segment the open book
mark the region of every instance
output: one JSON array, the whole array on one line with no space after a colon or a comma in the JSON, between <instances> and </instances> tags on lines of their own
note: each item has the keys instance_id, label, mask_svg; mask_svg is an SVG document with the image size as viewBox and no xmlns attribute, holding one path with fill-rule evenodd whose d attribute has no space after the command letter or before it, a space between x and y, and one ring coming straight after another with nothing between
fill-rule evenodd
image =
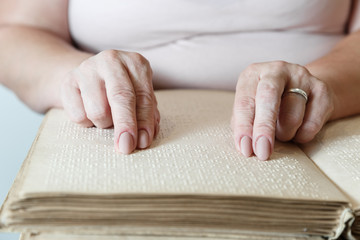
<instances>
[{"instance_id":1,"label":"open book","mask_svg":"<svg viewBox=\"0 0 360 240\"><path fill-rule=\"evenodd\" d=\"M0 230L25 232L22 239L69 239L61 234L70 234L76 239L93 239L82 235L108 235L107 239L129 239L114 236L145 236L180 237L196 239L203 237L211 239L233 238L240 239L269 239L271 235L276 239L302 239L322 237L334 239L342 235L351 238L360 238L360 116L328 123L312 143L299 147L291 143L276 143L275 150L269 161L260 161L256 157L246 158L235 150L229 122L234 98L234 92L188 90L156 91L161 116L161 130L149 149L136 151L129 155L122 155L113 149L113 129L83 128L69 121L62 110L52 110L47 114L31 149L1 209Z\"/></svg>"}]
</instances>

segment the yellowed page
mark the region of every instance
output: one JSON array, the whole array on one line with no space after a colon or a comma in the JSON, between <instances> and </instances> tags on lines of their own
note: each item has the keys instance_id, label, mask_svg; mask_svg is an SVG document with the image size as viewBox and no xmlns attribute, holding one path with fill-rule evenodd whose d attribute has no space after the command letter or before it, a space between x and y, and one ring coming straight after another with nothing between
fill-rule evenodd
<instances>
[{"instance_id":1,"label":"yellowed page","mask_svg":"<svg viewBox=\"0 0 360 240\"><path fill-rule=\"evenodd\" d=\"M360 208L360 115L332 122L326 125L313 141L303 146L303 150L330 179L344 191L351 201L354 209Z\"/></svg>"},{"instance_id":2,"label":"yellowed page","mask_svg":"<svg viewBox=\"0 0 360 240\"><path fill-rule=\"evenodd\" d=\"M277 143L275 151L270 161L261 161L254 157L245 159L235 149L229 124L234 96L232 92L178 90L156 92L162 117L160 133L150 148L126 156L115 152L113 145L113 129L83 128L69 121L64 112L55 109L49 113L8 199L1 214L1 225L11 230L83 234L136 234L141 235L154 234L199 237L241 236L244 232L285 233L294 236L306 234L336 238L341 232L347 219L352 217L348 212L347 199L296 145Z\"/></svg>"},{"instance_id":3,"label":"yellowed page","mask_svg":"<svg viewBox=\"0 0 360 240\"><path fill-rule=\"evenodd\" d=\"M188 91L158 91L157 95L161 117L161 131L149 149L138 151L128 156L115 152L113 145L113 129L83 128L69 121L61 110L53 110L48 117L31 157L24 181L20 188L18 197L61 193L92 194L129 194L133 193L150 194L188 194L252 196L276 198L345 201L347 199L318 170L299 148L291 144L278 144L270 161L261 161L254 157L246 159L235 150L229 123L231 115L234 93L228 92L186 90Z\"/></svg>"},{"instance_id":4,"label":"yellowed page","mask_svg":"<svg viewBox=\"0 0 360 240\"><path fill-rule=\"evenodd\" d=\"M356 219L352 227L353 234L358 238L360 238L360 115L332 122L326 125L313 141L303 146L303 150L319 167L349 198L355 213Z\"/></svg>"}]
</instances>

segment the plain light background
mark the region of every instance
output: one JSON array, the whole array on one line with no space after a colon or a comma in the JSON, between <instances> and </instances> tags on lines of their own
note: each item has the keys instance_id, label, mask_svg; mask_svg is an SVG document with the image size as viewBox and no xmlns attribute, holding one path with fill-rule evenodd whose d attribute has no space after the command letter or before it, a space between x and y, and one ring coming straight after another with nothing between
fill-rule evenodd
<instances>
[{"instance_id":1,"label":"plain light background","mask_svg":"<svg viewBox=\"0 0 360 240\"><path fill-rule=\"evenodd\" d=\"M42 120L43 116L34 112L24 105L11 91L0 85L0 204L2 204L13 182L20 167L28 152L35 137ZM0 233L0 240L12 240L19 239L20 234Z\"/></svg>"}]
</instances>

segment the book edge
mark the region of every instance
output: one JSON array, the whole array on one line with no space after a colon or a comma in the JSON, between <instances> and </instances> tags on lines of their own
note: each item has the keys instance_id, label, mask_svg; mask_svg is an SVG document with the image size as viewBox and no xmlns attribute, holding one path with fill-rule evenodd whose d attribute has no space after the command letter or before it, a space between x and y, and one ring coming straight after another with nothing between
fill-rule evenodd
<instances>
[{"instance_id":1,"label":"book edge","mask_svg":"<svg viewBox=\"0 0 360 240\"><path fill-rule=\"evenodd\" d=\"M11 187L0 208L0 232L5 232L10 230L5 228L7 228L7 227L3 220L6 206L9 205L9 202L12 197L16 194L19 187L22 183L24 174L28 166L29 166L31 157L35 148L35 146L39 138L46 123L47 123L49 114L55 110L51 109L45 114L45 115L37 132L35 139L34 139L30 148L15 178Z\"/></svg>"},{"instance_id":2,"label":"book edge","mask_svg":"<svg viewBox=\"0 0 360 240\"><path fill-rule=\"evenodd\" d=\"M351 201L352 203L351 199L347 193L327 175L313 159L309 155L308 151L305 151L306 145L310 144L311 142L310 143L302 144L297 144L297 145L306 156L309 160L310 159L314 166L327 178L329 182L339 190L347 200L347 201L349 208L344 209L344 210L341 215L340 215L338 228L335 235L336 237L329 239L335 239L339 238L342 234L346 235L347 239L355 239L352 234L351 230L356 218L356 214L355 213L357 209L352 206ZM319 141L318 140L315 144L319 146L324 145ZM340 121L342 120L337 120Z\"/></svg>"}]
</instances>

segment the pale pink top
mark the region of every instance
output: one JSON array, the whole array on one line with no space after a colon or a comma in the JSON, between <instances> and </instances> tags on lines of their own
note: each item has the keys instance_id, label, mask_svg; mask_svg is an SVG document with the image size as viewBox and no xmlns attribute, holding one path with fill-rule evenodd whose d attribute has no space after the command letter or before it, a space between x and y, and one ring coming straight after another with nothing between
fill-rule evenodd
<instances>
[{"instance_id":1,"label":"pale pink top","mask_svg":"<svg viewBox=\"0 0 360 240\"><path fill-rule=\"evenodd\" d=\"M283 60L304 65L322 56L331 50L336 43L344 37L351 10L351 0L212 0L130 0L126 1L114 0L91 1L87 0L70 0L69 9L69 24L72 37L79 47L93 52L97 52L107 49L118 49L138 52L144 55L150 62L154 72L154 85L158 88L201 88L234 89L240 72L246 68L250 63L277 60Z\"/></svg>"}]
</instances>

